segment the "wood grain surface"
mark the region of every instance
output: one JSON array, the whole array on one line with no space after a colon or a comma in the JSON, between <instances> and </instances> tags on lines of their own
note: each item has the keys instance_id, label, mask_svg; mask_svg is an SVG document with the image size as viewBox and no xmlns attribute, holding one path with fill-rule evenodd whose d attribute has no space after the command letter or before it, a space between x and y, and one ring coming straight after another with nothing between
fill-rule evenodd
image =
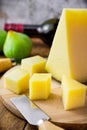
<instances>
[{"instance_id":1,"label":"wood grain surface","mask_svg":"<svg viewBox=\"0 0 87 130\"><path fill-rule=\"evenodd\" d=\"M5 107L4 106L2 102L1 101L3 99L0 98L0 130L36 130L38 129L34 126L30 125L24 120L20 118L19 118L13 114Z\"/></svg>"},{"instance_id":2,"label":"wood grain surface","mask_svg":"<svg viewBox=\"0 0 87 130\"><path fill-rule=\"evenodd\" d=\"M85 129L87 129L87 96L86 99L86 106L82 108L70 110L71 111L66 111L64 110L62 101L61 96L61 89L60 84L57 80L56 82L53 78L52 83L52 91L50 97L46 100L42 100L34 101L36 105L37 105L51 117L51 121L55 124L64 128L72 130L80 130L84 128ZM3 104L12 112L16 115L24 119L23 117L15 107L10 101L10 98L15 96L19 96L10 91L4 88L4 82L3 77L5 76L3 76L0 81L1 85L0 90L0 95L2 99ZM7 72L5 73L7 73L13 69L15 69L17 66L13 68ZM27 95L28 95L28 92L24 93Z\"/></svg>"}]
</instances>

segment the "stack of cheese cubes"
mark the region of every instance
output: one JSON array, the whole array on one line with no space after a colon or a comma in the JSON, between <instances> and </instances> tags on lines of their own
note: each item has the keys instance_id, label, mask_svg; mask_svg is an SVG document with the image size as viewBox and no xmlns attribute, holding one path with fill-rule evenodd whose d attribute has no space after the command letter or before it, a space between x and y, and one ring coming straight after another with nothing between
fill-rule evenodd
<instances>
[{"instance_id":1,"label":"stack of cheese cubes","mask_svg":"<svg viewBox=\"0 0 87 130\"><path fill-rule=\"evenodd\" d=\"M85 105L86 92L87 86L84 85L76 81L85 82L87 82L87 57L86 59L87 53L87 9L64 9L61 16L56 32L54 38L50 52L50 54L49 54L46 66L46 70L51 73L54 78L62 82L62 96L64 107L66 110L74 108L81 107ZM61 77L64 75L65 75L63 78Z\"/></svg>"},{"instance_id":2,"label":"stack of cheese cubes","mask_svg":"<svg viewBox=\"0 0 87 130\"><path fill-rule=\"evenodd\" d=\"M7 73L4 77L4 79L5 87L10 90L18 94L25 92L28 88L29 90L29 95L30 99L47 99L49 97L51 89L51 74L49 73L45 73L45 71L46 59L40 56L33 56L33 57L22 59L21 66L16 68L13 70Z\"/></svg>"}]
</instances>

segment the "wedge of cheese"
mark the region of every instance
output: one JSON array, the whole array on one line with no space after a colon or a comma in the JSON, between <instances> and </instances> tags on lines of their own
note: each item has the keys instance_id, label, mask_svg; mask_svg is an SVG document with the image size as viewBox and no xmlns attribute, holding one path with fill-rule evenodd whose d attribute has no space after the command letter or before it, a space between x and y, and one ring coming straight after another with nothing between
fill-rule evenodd
<instances>
[{"instance_id":1,"label":"wedge of cheese","mask_svg":"<svg viewBox=\"0 0 87 130\"><path fill-rule=\"evenodd\" d=\"M29 73L27 71L23 70L19 67L20 68L15 68L15 69L11 71L6 74L5 73L4 80L4 84L5 88L6 88L14 92L15 93L19 94L25 92L28 88L29 90Z\"/></svg>"},{"instance_id":2,"label":"wedge of cheese","mask_svg":"<svg viewBox=\"0 0 87 130\"><path fill-rule=\"evenodd\" d=\"M29 81L29 96L31 100L43 99L47 99L49 97L51 90L51 74L47 73L36 73L34 74L33 74Z\"/></svg>"},{"instance_id":3,"label":"wedge of cheese","mask_svg":"<svg viewBox=\"0 0 87 130\"><path fill-rule=\"evenodd\" d=\"M45 72L46 59L38 55L28 58L22 59L21 66L21 68L27 70L29 73L31 77L33 73Z\"/></svg>"},{"instance_id":4,"label":"wedge of cheese","mask_svg":"<svg viewBox=\"0 0 87 130\"><path fill-rule=\"evenodd\" d=\"M62 98L65 111L66 110L68 110L81 107L85 106L86 96L86 94L87 86L82 84L79 82L75 80L64 75L63 74L61 87L62 89Z\"/></svg>"},{"instance_id":5,"label":"wedge of cheese","mask_svg":"<svg viewBox=\"0 0 87 130\"><path fill-rule=\"evenodd\" d=\"M63 73L64 74L81 82L83 82L87 81L87 57L86 59L87 53L87 9L64 9L61 16L60 21L57 28L54 38L53 42L47 62L46 66L46 70L49 72L51 72L54 78L61 81L62 77Z\"/></svg>"}]
</instances>

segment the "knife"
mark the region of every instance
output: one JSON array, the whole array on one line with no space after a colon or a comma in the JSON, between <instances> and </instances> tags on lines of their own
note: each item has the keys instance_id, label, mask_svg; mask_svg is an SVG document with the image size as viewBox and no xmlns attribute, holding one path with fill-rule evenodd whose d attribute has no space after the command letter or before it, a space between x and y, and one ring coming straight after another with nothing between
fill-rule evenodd
<instances>
[{"instance_id":1,"label":"knife","mask_svg":"<svg viewBox=\"0 0 87 130\"><path fill-rule=\"evenodd\" d=\"M41 130L64 130L64 129L55 125L50 122L49 123L50 118L49 116L34 104L29 98L30 97L28 97L24 95L20 96L18 96L10 99L11 101L16 107L28 122L29 123L32 125L34 125L38 126L38 129Z\"/></svg>"}]
</instances>

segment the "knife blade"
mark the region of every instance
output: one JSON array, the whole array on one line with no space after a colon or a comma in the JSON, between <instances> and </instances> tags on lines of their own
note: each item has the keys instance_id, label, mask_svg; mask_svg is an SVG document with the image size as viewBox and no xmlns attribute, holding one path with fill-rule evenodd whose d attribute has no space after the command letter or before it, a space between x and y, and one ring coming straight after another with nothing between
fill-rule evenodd
<instances>
[{"instance_id":1,"label":"knife blade","mask_svg":"<svg viewBox=\"0 0 87 130\"><path fill-rule=\"evenodd\" d=\"M38 129L41 130L54 130L52 129L57 130L64 130L64 129L55 125L50 122L49 123L50 117L38 107L29 99L30 98L24 95L23 95L21 96L14 97L10 99L11 101L16 107L28 122L29 123L32 125L34 125L38 126Z\"/></svg>"}]
</instances>

